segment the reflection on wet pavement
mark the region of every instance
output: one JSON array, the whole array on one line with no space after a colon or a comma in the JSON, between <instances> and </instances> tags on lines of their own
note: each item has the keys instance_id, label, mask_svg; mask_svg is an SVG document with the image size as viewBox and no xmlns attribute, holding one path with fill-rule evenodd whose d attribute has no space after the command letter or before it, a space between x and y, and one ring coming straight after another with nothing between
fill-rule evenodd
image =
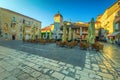
<instances>
[{"instance_id":1,"label":"reflection on wet pavement","mask_svg":"<svg viewBox=\"0 0 120 80\"><path fill-rule=\"evenodd\" d=\"M94 50L82 50L78 47L76 47L72 49L64 47L59 47L54 44L50 44L44 45L38 44L24 43L16 41L7 41L9 42L2 41L4 42L0 42L0 44L6 47L12 48L18 50L18 52L21 51L32 53L30 54L35 56L31 57L32 58L37 55L38 56L42 56L46 58L46 61L47 63L52 64L47 58L57 60L54 62L58 62L57 63L53 65L59 65L58 67L60 68L61 63L65 62L63 63L65 64L61 67L72 67L72 69L76 69L77 70L73 72L75 73L70 73L69 68L65 68L64 70L60 70L59 73L66 75L70 77L75 78L76 73L77 74L77 78L80 78L75 80L80 80L98 80L120 80L120 46L115 45L107 43L104 43L104 50L99 52ZM58 74L58 72L55 71L51 76L56 77L55 75ZM19 53L23 58L23 54L25 53L21 52L23 53ZM49 67L48 66L50 65L47 65L48 68L52 69ZM44 66L46 67L45 65L41 65ZM36 63L35 60L34 63ZM78 66L80 67L75 67ZM36 61L36 58L35 59ZM81 77L78 77L79 76Z\"/></svg>"}]
</instances>

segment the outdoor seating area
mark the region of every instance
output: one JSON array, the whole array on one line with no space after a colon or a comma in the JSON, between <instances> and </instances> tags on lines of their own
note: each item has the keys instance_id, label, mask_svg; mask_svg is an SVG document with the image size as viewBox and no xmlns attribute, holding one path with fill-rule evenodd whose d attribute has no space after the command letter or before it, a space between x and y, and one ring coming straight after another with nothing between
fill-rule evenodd
<instances>
[{"instance_id":1,"label":"outdoor seating area","mask_svg":"<svg viewBox=\"0 0 120 80\"><path fill-rule=\"evenodd\" d=\"M87 50L91 47L93 51L94 50L98 50L97 51L103 50L104 46L103 44L99 42L95 42L93 45L92 43L90 47L89 43L86 41L79 41L81 42L75 41L64 41L66 42L52 40L51 38L51 40L47 39L48 40L44 39L39 39L35 40L27 40L23 42L36 43L40 43L44 45L48 43L55 43L56 45L56 46L70 48L74 48L76 46L80 47L80 49L84 49Z\"/></svg>"},{"instance_id":2,"label":"outdoor seating area","mask_svg":"<svg viewBox=\"0 0 120 80\"><path fill-rule=\"evenodd\" d=\"M30 39L23 42L35 43L42 43L40 44L52 43L55 41L51 39L52 40L48 39L38 39L34 40Z\"/></svg>"},{"instance_id":3,"label":"outdoor seating area","mask_svg":"<svg viewBox=\"0 0 120 80\"><path fill-rule=\"evenodd\" d=\"M81 50L82 49L89 49L91 47L93 51L94 50L98 50L97 51L103 50L104 46L103 44L99 42L95 42L94 44L90 44L92 45L90 46L88 42L80 42L80 46L79 44Z\"/></svg>"},{"instance_id":4,"label":"outdoor seating area","mask_svg":"<svg viewBox=\"0 0 120 80\"><path fill-rule=\"evenodd\" d=\"M103 50L104 46L103 44L99 42L94 42L96 43L92 44L92 49L94 49L98 51Z\"/></svg>"},{"instance_id":5,"label":"outdoor seating area","mask_svg":"<svg viewBox=\"0 0 120 80\"><path fill-rule=\"evenodd\" d=\"M66 23L64 23L63 30L63 32L61 38L58 39L56 35L55 38L52 38L52 36L51 32L48 39L47 35L48 35L46 30L46 37L44 38L39 38L41 39L35 38L35 34L32 38L33 39L26 40L25 42L35 43L39 43L44 44L44 45L48 43L52 43L56 44L56 48L58 45L59 47L72 48L76 47L81 49L90 50L97 50L98 51L103 50L104 45L99 42L96 42L95 36L96 38L95 33L95 27L94 18L92 18L90 22L90 26L88 28L88 35L86 37L82 36L80 40L79 38L78 41L75 35L75 32L74 34L72 33L71 32L71 26L69 29L69 34L70 35L66 34L67 29L66 28Z\"/></svg>"},{"instance_id":6,"label":"outdoor seating area","mask_svg":"<svg viewBox=\"0 0 120 80\"><path fill-rule=\"evenodd\" d=\"M83 41L80 41L80 43L76 42L78 41L74 41L68 42L69 41L64 42L60 41L56 41L56 46L64 47L68 48L72 48L76 46L79 46L81 50L82 49L85 49L86 50L90 48L91 46L92 50L94 50L98 51L103 50L104 46L103 44L99 42L95 42L94 44L88 45L90 44L86 41L87 42Z\"/></svg>"},{"instance_id":7,"label":"outdoor seating area","mask_svg":"<svg viewBox=\"0 0 120 80\"><path fill-rule=\"evenodd\" d=\"M72 48L78 45L78 42L77 41L73 41L69 42L68 41L64 42L60 41L56 41L56 45L61 47L65 47Z\"/></svg>"},{"instance_id":8,"label":"outdoor seating area","mask_svg":"<svg viewBox=\"0 0 120 80\"><path fill-rule=\"evenodd\" d=\"M88 49L89 47L89 46L88 42L80 42L80 45L79 45L81 49Z\"/></svg>"}]
</instances>

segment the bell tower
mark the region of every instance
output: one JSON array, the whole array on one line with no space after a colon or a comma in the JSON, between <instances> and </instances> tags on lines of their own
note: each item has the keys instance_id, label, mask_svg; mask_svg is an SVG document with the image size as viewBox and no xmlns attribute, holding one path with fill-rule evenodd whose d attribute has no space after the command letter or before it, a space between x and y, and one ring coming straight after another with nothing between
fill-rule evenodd
<instances>
[{"instance_id":1,"label":"bell tower","mask_svg":"<svg viewBox=\"0 0 120 80\"><path fill-rule=\"evenodd\" d=\"M55 14L54 19L54 25L53 38L55 39L59 39L60 38L59 31L60 33L60 28L63 24L63 17L60 13L59 10L57 14Z\"/></svg>"}]
</instances>

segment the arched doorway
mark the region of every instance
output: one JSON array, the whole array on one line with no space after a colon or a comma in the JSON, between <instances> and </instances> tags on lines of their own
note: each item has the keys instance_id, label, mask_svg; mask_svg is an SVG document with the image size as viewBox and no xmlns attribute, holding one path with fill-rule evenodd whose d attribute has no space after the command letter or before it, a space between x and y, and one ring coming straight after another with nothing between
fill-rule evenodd
<instances>
[{"instance_id":1,"label":"arched doorway","mask_svg":"<svg viewBox=\"0 0 120 80\"><path fill-rule=\"evenodd\" d=\"M15 40L16 39L15 35L12 35L12 40Z\"/></svg>"}]
</instances>

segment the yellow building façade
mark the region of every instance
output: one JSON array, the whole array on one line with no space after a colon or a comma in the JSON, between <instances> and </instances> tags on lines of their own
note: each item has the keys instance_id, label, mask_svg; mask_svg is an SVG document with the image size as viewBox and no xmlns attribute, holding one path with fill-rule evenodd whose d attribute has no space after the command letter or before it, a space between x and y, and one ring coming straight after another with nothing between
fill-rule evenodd
<instances>
[{"instance_id":1,"label":"yellow building fa\u00e7ade","mask_svg":"<svg viewBox=\"0 0 120 80\"><path fill-rule=\"evenodd\" d=\"M120 8L118 4L118 1L115 2L115 3L105 10L105 12L97 17L96 22L95 26L96 25L95 27L97 28L95 29L104 28L104 30L108 31L109 34L112 34L114 31L114 21L116 13L120 10Z\"/></svg>"},{"instance_id":2,"label":"yellow building fa\u00e7ade","mask_svg":"<svg viewBox=\"0 0 120 80\"><path fill-rule=\"evenodd\" d=\"M0 36L2 39L9 40L21 40L23 39L23 35L25 39L31 39L34 34L35 38L40 38L41 35L39 33L41 29L41 22L37 20L21 14L10 10L4 8L0 8ZM33 27L35 31L34 31L35 33L33 34ZM23 33L23 28L24 30L24 35Z\"/></svg>"}]
</instances>

